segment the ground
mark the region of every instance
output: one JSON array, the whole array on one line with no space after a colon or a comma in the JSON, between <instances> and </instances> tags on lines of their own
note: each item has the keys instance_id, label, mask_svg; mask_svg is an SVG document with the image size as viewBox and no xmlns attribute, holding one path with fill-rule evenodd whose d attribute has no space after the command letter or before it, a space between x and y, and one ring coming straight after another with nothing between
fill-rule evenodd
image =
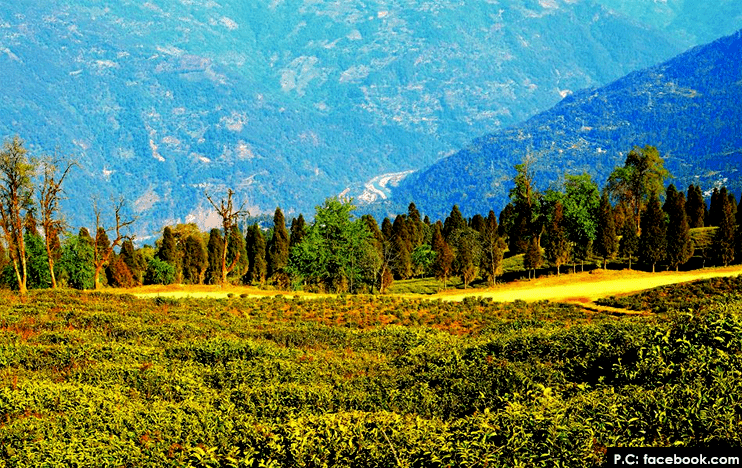
<instances>
[{"instance_id":1,"label":"ground","mask_svg":"<svg viewBox=\"0 0 742 468\"><path fill-rule=\"evenodd\" d=\"M684 272L665 272L651 273L633 270L594 270L590 272L540 278L529 281L518 281L500 284L492 288L463 290L453 289L430 295L403 294L404 297L419 297L455 301L460 301L469 296L489 297L498 302L506 302L521 300L530 302L544 300L575 303L587 305L600 298L609 296L633 293L665 285L723 276L731 276L742 274L742 265L721 268L709 268ZM256 297L283 294L293 297L297 294L308 298L322 296L316 294L272 291L243 286L206 286L173 285L161 287L150 286L121 291L140 297L166 296L171 297L205 297L224 298L230 295L246 295Z\"/></svg>"}]
</instances>

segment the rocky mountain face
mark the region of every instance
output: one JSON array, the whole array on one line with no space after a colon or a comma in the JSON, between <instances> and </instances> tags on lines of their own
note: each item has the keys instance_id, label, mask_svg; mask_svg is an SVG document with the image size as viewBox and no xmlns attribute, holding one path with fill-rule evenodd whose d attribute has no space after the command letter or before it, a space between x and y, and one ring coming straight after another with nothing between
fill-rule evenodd
<instances>
[{"instance_id":1,"label":"rocky mountain face","mask_svg":"<svg viewBox=\"0 0 742 468\"><path fill-rule=\"evenodd\" d=\"M478 139L466 149L404 179L393 192L393 197L382 209L388 211L404 210L409 200L414 200L421 209L435 216L444 216L454 204L459 204L465 213L485 213L490 209L501 210L508 201L508 194L515 173L514 166L528 157L533 157L537 186L543 190L567 174L589 173L602 187L613 168L624 163L626 155L634 146L652 145L658 148L673 178L670 182L683 190L690 184L700 185L708 193L715 186L725 185L738 195L742 189L740 170L742 163L742 109L739 105L742 100L742 31L707 45L697 47L663 64L630 74L604 87L581 91L566 98L550 110L537 115L523 123Z\"/></svg>"},{"instance_id":2,"label":"rocky mountain face","mask_svg":"<svg viewBox=\"0 0 742 468\"><path fill-rule=\"evenodd\" d=\"M0 0L0 136L21 135L36 156L56 151L76 157L81 166L68 181L65 210L72 226L91 224L93 196L103 205L110 198L124 196L139 219L137 230L141 237L173 222L198 221L203 227L214 224L204 192L218 196L231 186L253 214L271 212L279 204L289 213L309 212L327 196L344 192L371 201L389 196L389 184L456 151L480 135L507 128L583 88L597 86L666 59L714 34L736 30L741 25L730 0L715 1L713 9L703 0L655 2L658 14L637 14L647 2L638 0L491 0L470 3L450 0L363 1L199 0L104 1L52 0L43 2Z\"/></svg>"}]
</instances>

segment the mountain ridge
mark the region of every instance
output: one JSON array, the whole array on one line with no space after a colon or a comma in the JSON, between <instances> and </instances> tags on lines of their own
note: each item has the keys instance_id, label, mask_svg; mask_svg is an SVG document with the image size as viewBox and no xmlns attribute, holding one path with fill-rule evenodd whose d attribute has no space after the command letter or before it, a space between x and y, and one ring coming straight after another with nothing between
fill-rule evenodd
<instances>
[{"instance_id":1,"label":"mountain ridge","mask_svg":"<svg viewBox=\"0 0 742 468\"><path fill-rule=\"evenodd\" d=\"M510 128L478 138L467 148L409 176L399 184L385 208L389 211L402 210L406 201L412 201L433 216L443 216L454 203L470 214L505 207L515 167L527 155L536 155L535 174L541 190L565 174L588 172L601 186L614 166L622 165L626 154L635 146L657 146L677 184L681 189L693 182L707 190L714 186L726 185L738 194L742 189L738 171L742 156L742 137L739 132L741 115L737 103L742 101L742 69L738 54L742 47L742 29L733 34L706 45L695 47L675 58L654 67L634 72L601 88L582 90L566 98L554 107Z\"/></svg>"}]
</instances>

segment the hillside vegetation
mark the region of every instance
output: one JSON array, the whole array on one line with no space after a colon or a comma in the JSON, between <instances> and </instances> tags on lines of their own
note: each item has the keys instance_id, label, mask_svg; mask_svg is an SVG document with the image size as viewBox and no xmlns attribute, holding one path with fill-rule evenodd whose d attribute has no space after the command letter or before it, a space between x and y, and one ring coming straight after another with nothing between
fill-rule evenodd
<instances>
[{"instance_id":1,"label":"hillside vegetation","mask_svg":"<svg viewBox=\"0 0 742 468\"><path fill-rule=\"evenodd\" d=\"M206 205L192 206L180 202L199 198L204 188L239 187L253 214L266 213L278 205L305 212L328 196L351 188L355 196L364 191L364 183L378 176L421 168L464 146L474 138L519 122L557 103L568 92L601 85L742 27L733 0L719 1L709 9L705 0L664 3L654 15L637 15L635 10L648 11L644 1L554 1L514 0L468 4L451 1L305 1L171 0L96 2L50 0L42 2L4 0L0 2L0 60L6 85L0 89L0 137L26 136L37 153L54 151L74 155L86 170L70 177L74 192L101 193L101 199L124 195L136 202L140 237L157 231L164 222L207 222ZM87 197L67 200L72 225L88 224L93 216Z\"/></svg>"},{"instance_id":2,"label":"hillside vegetation","mask_svg":"<svg viewBox=\"0 0 742 468\"><path fill-rule=\"evenodd\" d=\"M206 300L136 299L131 297L66 291L31 293L25 298L2 294L0 318L0 466L74 465L79 466L331 466L335 467L426 466L595 466L602 461L607 446L742 445L742 320L740 299L701 285L693 309L640 318L621 318L588 313L575 306L544 302L503 304L470 299L460 303L346 296L312 301L284 298Z\"/></svg>"}]
</instances>

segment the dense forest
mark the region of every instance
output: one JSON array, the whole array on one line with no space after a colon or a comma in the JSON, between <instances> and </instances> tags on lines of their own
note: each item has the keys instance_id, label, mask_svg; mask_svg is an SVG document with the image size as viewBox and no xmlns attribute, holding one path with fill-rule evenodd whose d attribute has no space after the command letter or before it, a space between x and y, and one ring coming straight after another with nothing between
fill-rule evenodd
<instances>
[{"instance_id":1,"label":"dense forest","mask_svg":"<svg viewBox=\"0 0 742 468\"><path fill-rule=\"evenodd\" d=\"M724 187L714 187L708 203L700 186L690 185L685 192L665 183L670 176L656 147L634 148L627 154L625 164L615 168L602 188L586 174L566 174L547 189L535 187L531 158L515 167L514 188L509 192L510 203L497 215L492 211L465 219L456 205L445 220L430 221L410 202L407 213L382 220L381 225L370 215L355 216L352 201L330 198L317 208L310 223L301 214L288 223L279 207L271 220L250 218L248 212L237 206L231 189L221 200L205 195L222 221L222 227L204 233L194 224L167 226L155 244L136 247L127 229L137 220L127 216L125 200L114 201L109 216L95 203L96 226L79 228L76 234L65 225L59 207L65 176L76 168L73 163L58 159L30 160L22 140L16 138L5 142L0 158L0 209L4 242L0 244L0 280L7 287L20 290L65 287L80 289L178 283L191 284L244 284L284 290L301 289L314 292L385 293L395 280L433 276L447 285L453 278L465 288L475 282L494 285L502 273L503 258L520 256L529 278L540 270L561 274L563 265L599 261L605 269L610 261L653 270L659 267L678 269L696 255L701 264L727 265L742 258L742 233L736 227L741 221L735 197ZM692 238L691 230L704 232Z\"/></svg>"}]
</instances>

